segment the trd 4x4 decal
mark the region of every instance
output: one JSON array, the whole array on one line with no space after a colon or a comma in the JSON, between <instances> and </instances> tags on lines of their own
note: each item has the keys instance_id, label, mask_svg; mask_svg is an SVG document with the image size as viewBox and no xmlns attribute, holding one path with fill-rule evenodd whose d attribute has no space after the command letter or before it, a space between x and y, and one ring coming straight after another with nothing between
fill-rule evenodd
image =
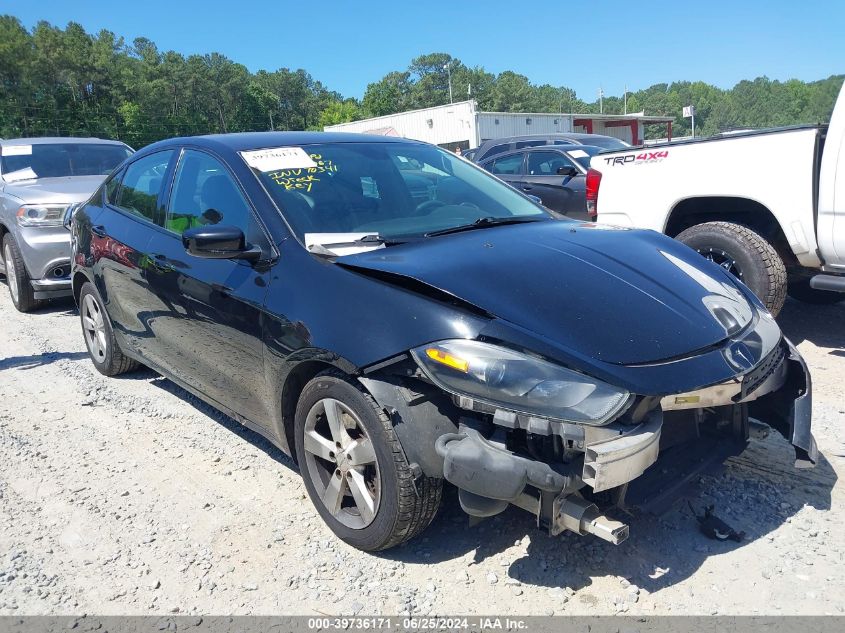
<instances>
[{"instance_id":1,"label":"trd 4x4 decal","mask_svg":"<svg viewBox=\"0 0 845 633\"><path fill-rule=\"evenodd\" d=\"M608 157L604 158L606 164L614 166L628 164L642 164L655 162L659 162L668 157L668 150L651 152L644 152L637 154L632 154L624 156Z\"/></svg>"}]
</instances>

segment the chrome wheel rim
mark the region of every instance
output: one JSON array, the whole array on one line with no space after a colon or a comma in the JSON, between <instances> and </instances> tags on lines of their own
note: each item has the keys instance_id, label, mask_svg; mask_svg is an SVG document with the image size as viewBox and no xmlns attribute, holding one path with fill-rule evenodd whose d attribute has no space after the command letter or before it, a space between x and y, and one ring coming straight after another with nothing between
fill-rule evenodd
<instances>
[{"instance_id":1,"label":"chrome wheel rim","mask_svg":"<svg viewBox=\"0 0 845 633\"><path fill-rule=\"evenodd\" d=\"M18 293L16 273L13 260L10 246L7 244L4 249L4 256L5 272L10 293L15 303L18 303Z\"/></svg>"},{"instance_id":2,"label":"chrome wheel rim","mask_svg":"<svg viewBox=\"0 0 845 633\"><path fill-rule=\"evenodd\" d=\"M362 529L371 524L377 514L380 502L381 484L378 463L373 443L357 415L346 404L331 398L326 398L317 402L308 413L305 421L303 442L307 475L310 479L322 503L332 516L342 524L352 529Z\"/></svg>"},{"instance_id":3,"label":"chrome wheel rim","mask_svg":"<svg viewBox=\"0 0 845 633\"><path fill-rule=\"evenodd\" d=\"M710 261L723 268L738 278L742 279L742 272L738 266L734 258L730 256L726 251L710 248L708 249L697 249L697 252Z\"/></svg>"},{"instance_id":4,"label":"chrome wheel rim","mask_svg":"<svg viewBox=\"0 0 845 633\"><path fill-rule=\"evenodd\" d=\"M87 347L91 355L97 362L101 363L105 361L108 349L105 325L103 312L92 295L87 294L83 300L82 311L82 316L83 330Z\"/></svg>"}]
</instances>

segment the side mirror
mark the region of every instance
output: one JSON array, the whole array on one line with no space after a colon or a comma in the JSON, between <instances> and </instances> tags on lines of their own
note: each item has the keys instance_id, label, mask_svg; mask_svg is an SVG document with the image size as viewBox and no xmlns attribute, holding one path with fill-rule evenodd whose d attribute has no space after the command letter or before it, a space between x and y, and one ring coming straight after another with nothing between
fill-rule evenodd
<instances>
[{"instance_id":1,"label":"side mirror","mask_svg":"<svg viewBox=\"0 0 845 633\"><path fill-rule=\"evenodd\" d=\"M570 178L576 176L578 172L573 166L562 166L557 169L557 174L565 176Z\"/></svg>"},{"instance_id":2,"label":"side mirror","mask_svg":"<svg viewBox=\"0 0 845 633\"><path fill-rule=\"evenodd\" d=\"M525 194L527 197L537 204L541 205L542 207L542 200L540 197L533 195L529 194Z\"/></svg>"},{"instance_id":3,"label":"side mirror","mask_svg":"<svg viewBox=\"0 0 845 633\"><path fill-rule=\"evenodd\" d=\"M246 243L243 231L237 227L222 225L207 225L186 230L182 236L182 242L187 252L196 257L208 259L243 259L254 261L260 259L262 253L259 247L250 247Z\"/></svg>"}]
</instances>

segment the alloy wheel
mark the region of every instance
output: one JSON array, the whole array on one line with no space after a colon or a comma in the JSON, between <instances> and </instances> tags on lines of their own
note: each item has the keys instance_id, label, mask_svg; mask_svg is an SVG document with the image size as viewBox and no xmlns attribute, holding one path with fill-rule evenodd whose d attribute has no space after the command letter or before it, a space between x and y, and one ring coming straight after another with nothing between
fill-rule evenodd
<instances>
[{"instance_id":1,"label":"alloy wheel","mask_svg":"<svg viewBox=\"0 0 845 633\"><path fill-rule=\"evenodd\" d=\"M311 480L322 502L335 519L351 529L363 529L372 523L379 508L381 488L379 467L374 445L358 416L344 403L336 399L326 398L317 402L309 411L304 426L304 442L306 474Z\"/></svg>"},{"instance_id":2,"label":"alloy wheel","mask_svg":"<svg viewBox=\"0 0 845 633\"><path fill-rule=\"evenodd\" d=\"M698 253L710 261L725 269L736 277L742 280L743 274L735 259L726 252L718 249L708 248L710 249L697 249Z\"/></svg>"},{"instance_id":3,"label":"alloy wheel","mask_svg":"<svg viewBox=\"0 0 845 633\"><path fill-rule=\"evenodd\" d=\"M83 329L87 346L89 351L96 361L101 363L105 362L108 349L104 316L103 312L91 293L84 296L82 308L82 313Z\"/></svg>"},{"instance_id":4,"label":"alloy wheel","mask_svg":"<svg viewBox=\"0 0 845 633\"><path fill-rule=\"evenodd\" d=\"M10 244L6 243L4 251L5 272L10 293L16 305L19 299L16 272Z\"/></svg>"}]
</instances>

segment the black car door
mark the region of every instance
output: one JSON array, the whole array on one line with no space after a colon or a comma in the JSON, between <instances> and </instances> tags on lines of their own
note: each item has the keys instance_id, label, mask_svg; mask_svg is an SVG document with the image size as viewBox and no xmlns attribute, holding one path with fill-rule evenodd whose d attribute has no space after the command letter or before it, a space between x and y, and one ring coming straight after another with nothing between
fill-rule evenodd
<instances>
[{"instance_id":1,"label":"black car door","mask_svg":"<svg viewBox=\"0 0 845 633\"><path fill-rule=\"evenodd\" d=\"M147 274L149 265L148 246L163 204L162 193L170 165L175 155L174 150L165 150L140 157L128 165L121 174L111 179L106 185L103 211L95 216L90 231L90 252L94 261L93 270L116 335L125 350L145 356L154 350L153 342L154 332L150 327L154 316L154 307L150 305Z\"/></svg>"},{"instance_id":2,"label":"black car door","mask_svg":"<svg viewBox=\"0 0 845 633\"><path fill-rule=\"evenodd\" d=\"M268 281L266 264L272 257L272 247L239 184L221 160L203 151L185 148L176 167L163 221L150 242L152 268L150 288L158 303L168 307L156 330L164 368L175 377L230 410L260 425L272 419L267 405L271 400L265 379L262 341L263 307ZM182 242L182 232L208 224L234 226L243 230L248 243L262 248L263 262L255 263L234 259L205 259L187 253Z\"/></svg>"},{"instance_id":3,"label":"black car door","mask_svg":"<svg viewBox=\"0 0 845 633\"><path fill-rule=\"evenodd\" d=\"M520 188L526 193L537 196L541 199L544 206L577 220L587 220L585 190L585 175L582 169L563 152L549 149L550 150L534 150L527 153L526 172ZM564 173L569 169L572 173Z\"/></svg>"}]
</instances>

